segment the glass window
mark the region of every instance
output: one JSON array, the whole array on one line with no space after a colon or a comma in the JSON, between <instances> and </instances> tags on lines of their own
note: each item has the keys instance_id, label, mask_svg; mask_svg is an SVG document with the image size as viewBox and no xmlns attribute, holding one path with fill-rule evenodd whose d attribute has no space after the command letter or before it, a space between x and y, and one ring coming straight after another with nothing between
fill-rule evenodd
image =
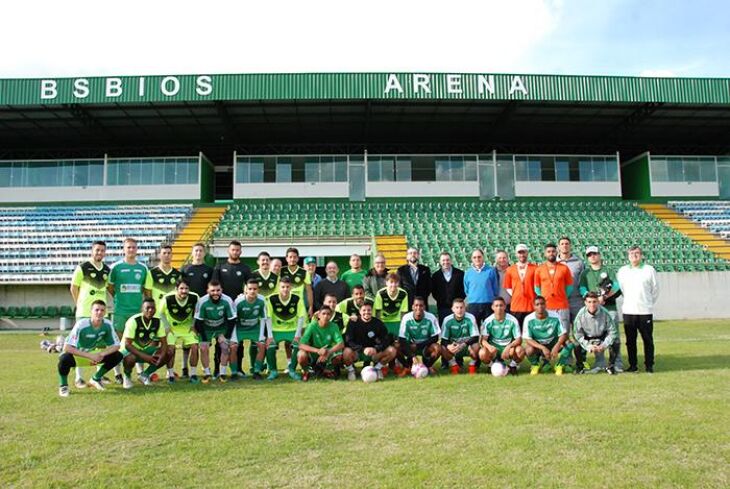
<instances>
[{"instance_id":1,"label":"glass window","mask_svg":"<svg viewBox=\"0 0 730 489\"><path fill-rule=\"evenodd\" d=\"M381 177L382 181L395 181L394 170L394 160L391 158L382 158L380 164L381 162Z\"/></svg>"},{"instance_id":2,"label":"glass window","mask_svg":"<svg viewBox=\"0 0 730 489\"><path fill-rule=\"evenodd\" d=\"M329 157L322 157L320 164L320 182L334 182L335 178L335 166L333 158Z\"/></svg>"},{"instance_id":3,"label":"glass window","mask_svg":"<svg viewBox=\"0 0 730 489\"><path fill-rule=\"evenodd\" d=\"M683 160L684 174L684 178L686 182L696 182L700 181L700 161L693 159L689 159L684 161Z\"/></svg>"},{"instance_id":4,"label":"glass window","mask_svg":"<svg viewBox=\"0 0 730 489\"><path fill-rule=\"evenodd\" d=\"M477 181L477 161L475 157L469 157L464 159L464 181Z\"/></svg>"},{"instance_id":5,"label":"glass window","mask_svg":"<svg viewBox=\"0 0 730 489\"><path fill-rule=\"evenodd\" d=\"M660 182L664 182L668 181L668 168L667 161L662 159L651 159L651 177L653 181Z\"/></svg>"},{"instance_id":6,"label":"glass window","mask_svg":"<svg viewBox=\"0 0 730 489\"><path fill-rule=\"evenodd\" d=\"M164 169L164 184L169 185L174 184L176 179L176 170L174 161L165 161L163 165Z\"/></svg>"},{"instance_id":7,"label":"glass window","mask_svg":"<svg viewBox=\"0 0 730 489\"><path fill-rule=\"evenodd\" d=\"M593 181L599 181L601 182L606 181L606 166L605 159L601 158L593 158Z\"/></svg>"},{"instance_id":8,"label":"glass window","mask_svg":"<svg viewBox=\"0 0 730 489\"><path fill-rule=\"evenodd\" d=\"M592 181L593 177L592 161L589 159L581 159L579 162L579 169L580 181Z\"/></svg>"},{"instance_id":9,"label":"glass window","mask_svg":"<svg viewBox=\"0 0 730 489\"><path fill-rule=\"evenodd\" d=\"M411 163L410 159L398 158L396 162L396 181L411 181Z\"/></svg>"},{"instance_id":10,"label":"glass window","mask_svg":"<svg viewBox=\"0 0 730 489\"><path fill-rule=\"evenodd\" d=\"M305 182L319 182L319 163L308 159L305 163Z\"/></svg>"},{"instance_id":11,"label":"glass window","mask_svg":"<svg viewBox=\"0 0 730 489\"><path fill-rule=\"evenodd\" d=\"M613 182L618 181L618 163L616 158L606 158L605 166L606 176L606 181Z\"/></svg>"},{"instance_id":12,"label":"glass window","mask_svg":"<svg viewBox=\"0 0 730 489\"><path fill-rule=\"evenodd\" d=\"M333 159L334 163L335 181L338 182L347 182L348 178L348 167L347 158L339 158L337 157Z\"/></svg>"},{"instance_id":13,"label":"glass window","mask_svg":"<svg viewBox=\"0 0 730 489\"><path fill-rule=\"evenodd\" d=\"M699 166L700 174L699 181L706 182L713 182L717 180L716 172L716 168L714 159L710 160L706 160L701 161Z\"/></svg>"},{"instance_id":14,"label":"glass window","mask_svg":"<svg viewBox=\"0 0 730 489\"><path fill-rule=\"evenodd\" d=\"M565 159L559 159L559 158L555 160L555 181L570 181L570 164L569 160Z\"/></svg>"},{"instance_id":15,"label":"glass window","mask_svg":"<svg viewBox=\"0 0 730 489\"><path fill-rule=\"evenodd\" d=\"M450 180L455 181L464 181L464 167L463 158L457 157L451 157L451 171Z\"/></svg>"},{"instance_id":16,"label":"glass window","mask_svg":"<svg viewBox=\"0 0 730 489\"><path fill-rule=\"evenodd\" d=\"M451 164L448 158L441 157L437 157L435 161L436 173L436 181L446 181L450 180L450 172Z\"/></svg>"},{"instance_id":17,"label":"glass window","mask_svg":"<svg viewBox=\"0 0 730 489\"><path fill-rule=\"evenodd\" d=\"M369 159L367 164L368 176L368 181L381 181L381 167L379 159Z\"/></svg>"},{"instance_id":18,"label":"glass window","mask_svg":"<svg viewBox=\"0 0 730 489\"><path fill-rule=\"evenodd\" d=\"M292 167L291 163L287 162L277 162L276 167L276 181L279 183L290 183L292 180Z\"/></svg>"},{"instance_id":19,"label":"glass window","mask_svg":"<svg viewBox=\"0 0 730 489\"><path fill-rule=\"evenodd\" d=\"M104 167L103 162L90 162L89 167L89 173L88 186L99 186L103 185L103 177Z\"/></svg>"},{"instance_id":20,"label":"glass window","mask_svg":"<svg viewBox=\"0 0 730 489\"><path fill-rule=\"evenodd\" d=\"M11 171L12 163L6 162L2 162L0 165L0 187L11 187Z\"/></svg>"},{"instance_id":21,"label":"glass window","mask_svg":"<svg viewBox=\"0 0 730 489\"><path fill-rule=\"evenodd\" d=\"M538 181L542 180L541 162L538 160L531 159L527 161L527 165L528 181Z\"/></svg>"},{"instance_id":22,"label":"glass window","mask_svg":"<svg viewBox=\"0 0 730 489\"><path fill-rule=\"evenodd\" d=\"M107 166L107 185L118 185L118 162L108 161Z\"/></svg>"},{"instance_id":23,"label":"glass window","mask_svg":"<svg viewBox=\"0 0 730 489\"><path fill-rule=\"evenodd\" d=\"M150 172L151 178L151 183L156 185L160 185L164 183L165 171L165 163L161 161L154 161L149 163L149 166L151 166Z\"/></svg>"},{"instance_id":24,"label":"glass window","mask_svg":"<svg viewBox=\"0 0 730 489\"><path fill-rule=\"evenodd\" d=\"M27 185L24 179L26 173L25 170L25 162L13 162L11 169L11 186L25 186Z\"/></svg>"},{"instance_id":25,"label":"glass window","mask_svg":"<svg viewBox=\"0 0 730 489\"><path fill-rule=\"evenodd\" d=\"M264 165L263 161L257 160L253 160L249 165L249 182L254 183L262 183L264 180Z\"/></svg>"},{"instance_id":26,"label":"glass window","mask_svg":"<svg viewBox=\"0 0 730 489\"><path fill-rule=\"evenodd\" d=\"M73 186L74 176L74 168L73 163L61 164L59 168L60 172L60 186Z\"/></svg>"},{"instance_id":27,"label":"glass window","mask_svg":"<svg viewBox=\"0 0 730 489\"><path fill-rule=\"evenodd\" d=\"M76 161L74 164L74 186L81 186L86 187L89 183L89 163L86 161Z\"/></svg>"},{"instance_id":28,"label":"glass window","mask_svg":"<svg viewBox=\"0 0 730 489\"><path fill-rule=\"evenodd\" d=\"M682 160L679 158L669 158L667 161L668 177L668 181L673 182L679 182L684 181L684 176Z\"/></svg>"}]
</instances>

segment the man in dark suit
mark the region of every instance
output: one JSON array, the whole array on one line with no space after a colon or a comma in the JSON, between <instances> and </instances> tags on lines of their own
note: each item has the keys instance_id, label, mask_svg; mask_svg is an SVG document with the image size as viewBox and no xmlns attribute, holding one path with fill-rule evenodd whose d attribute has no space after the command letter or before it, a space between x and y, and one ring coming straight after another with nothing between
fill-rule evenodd
<instances>
[{"instance_id":1,"label":"man in dark suit","mask_svg":"<svg viewBox=\"0 0 730 489\"><path fill-rule=\"evenodd\" d=\"M453 300L458 298L465 299L464 282L464 272L452 265L451 255L447 252L442 252L439 258L440 269L433 273L432 278L432 294L437 303L439 323L443 324L444 319L452 313L452 308Z\"/></svg>"},{"instance_id":2,"label":"man in dark suit","mask_svg":"<svg viewBox=\"0 0 730 489\"><path fill-rule=\"evenodd\" d=\"M420 252L416 248L410 247L407 251L407 264L399 267L397 271L401 280L400 285L408 294L408 301L409 311L412 307L413 299L417 296L423 297L427 302L432 290L431 275L431 271L429 267L418 263L420 258Z\"/></svg>"}]
</instances>

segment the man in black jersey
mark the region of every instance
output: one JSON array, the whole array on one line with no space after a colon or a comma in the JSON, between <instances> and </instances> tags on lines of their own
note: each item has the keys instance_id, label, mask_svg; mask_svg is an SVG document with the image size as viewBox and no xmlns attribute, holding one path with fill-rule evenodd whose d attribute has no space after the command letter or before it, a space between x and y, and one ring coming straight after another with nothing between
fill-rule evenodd
<instances>
[{"instance_id":1,"label":"man in black jersey","mask_svg":"<svg viewBox=\"0 0 730 489\"><path fill-rule=\"evenodd\" d=\"M190 290L201 297L207 294L207 287L213 276L213 268L205 263L205 245L202 243L197 243L193 245L191 255L191 262L182 268L182 276L190 286ZM183 377L188 378L188 364L189 348L183 348Z\"/></svg>"},{"instance_id":2,"label":"man in black jersey","mask_svg":"<svg viewBox=\"0 0 730 489\"><path fill-rule=\"evenodd\" d=\"M373 316L373 307L371 302L364 302L360 309L360 314L357 319L348 323L345 338L344 363L348 373L348 380L357 380L354 364L359 361L366 363L375 362L375 367L379 379L383 379L382 367L395 359L397 352L395 348L391 346L387 329L381 320Z\"/></svg>"}]
</instances>

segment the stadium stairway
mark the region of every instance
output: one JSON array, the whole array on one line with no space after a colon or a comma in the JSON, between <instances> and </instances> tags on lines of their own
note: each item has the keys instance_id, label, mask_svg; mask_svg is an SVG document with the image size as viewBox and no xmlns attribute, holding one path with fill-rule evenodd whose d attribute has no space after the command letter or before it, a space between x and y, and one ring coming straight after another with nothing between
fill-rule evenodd
<instances>
[{"instance_id":1,"label":"stadium stairway","mask_svg":"<svg viewBox=\"0 0 730 489\"><path fill-rule=\"evenodd\" d=\"M178 236L173 245L173 266L179 268L186 262L190 255L191 247L198 242L207 242L227 209L227 206L207 206L196 208L193 215Z\"/></svg>"},{"instance_id":2,"label":"stadium stairway","mask_svg":"<svg viewBox=\"0 0 730 489\"><path fill-rule=\"evenodd\" d=\"M640 208L653 215L671 228L688 237L693 241L704 247L717 256L730 261L730 244L728 241L718 237L698 224L672 209L662 204L640 204Z\"/></svg>"},{"instance_id":3,"label":"stadium stairway","mask_svg":"<svg viewBox=\"0 0 730 489\"><path fill-rule=\"evenodd\" d=\"M398 266L406 264L407 241L405 235L382 235L380 236L375 236L376 251L384 255L386 259L386 263L391 267Z\"/></svg>"}]
</instances>

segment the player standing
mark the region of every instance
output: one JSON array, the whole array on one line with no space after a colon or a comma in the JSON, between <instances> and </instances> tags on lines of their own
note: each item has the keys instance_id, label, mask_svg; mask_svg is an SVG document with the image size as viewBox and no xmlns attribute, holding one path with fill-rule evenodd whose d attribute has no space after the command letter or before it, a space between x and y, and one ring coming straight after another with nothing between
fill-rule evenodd
<instances>
[{"instance_id":1,"label":"player standing","mask_svg":"<svg viewBox=\"0 0 730 489\"><path fill-rule=\"evenodd\" d=\"M236 310L232 299L222 293L222 287L219 281L209 281L207 290L207 294L198 301L195 313L195 329L199 335L201 356L204 373L202 382L206 384L211 381L209 350L210 344L213 340L220 345L221 351L220 374L218 378L222 384L228 381L227 370L229 355L229 340L235 326Z\"/></svg>"},{"instance_id":2,"label":"player standing","mask_svg":"<svg viewBox=\"0 0 730 489\"><path fill-rule=\"evenodd\" d=\"M181 342L184 352L186 348L190 353L191 372L190 383L198 383L197 368L199 353L199 340L194 328L194 316L199 296L191 291L186 280L182 279L177 283L175 291L163 297L159 314L162 323L167 333L168 357L168 382L175 382L174 364L176 344Z\"/></svg>"},{"instance_id":3,"label":"player standing","mask_svg":"<svg viewBox=\"0 0 730 489\"><path fill-rule=\"evenodd\" d=\"M281 342L287 342L293 345L292 356L288 366L288 375L295 380L301 380L301 376L296 371L298 345L304 324L307 319L307 314L302 297L292 293L292 285L289 277L282 277L279 282L279 293L272 295L267 299L267 316L271 318L272 324L273 341L269 344L266 354L266 359L270 372L267 380L273 380L278 377L276 351L277 345Z\"/></svg>"},{"instance_id":4,"label":"player standing","mask_svg":"<svg viewBox=\"0 0 730 489\"><path fill-rule=\"evenodd\" d=\"M255 379L260 379L266 348L264 344L266 338L272 338L271 322L267 316L266 298L259 294L258 281L252 277L246 284L245 293L238 296L234 302L236 310L236 324L231 339L231 367L233 371L232 376L235 380L238 366L237 359L237 352L244 350L238 346L243 346L244 341L248 340L252 348L248 349L250 353L254 352L251 357L251 369Z\"/></svg>"},{"instance_id":5,"label":"player standing","mask_svg":"<svg viewBox=\"0 0 730 489\"><path fill-rule=\"evenodd\" d=\"M148 271L149 278L146 282L150 285L152 296L156 302L156 309L159 317L164 296L175 291L177 285L182 277L182 273L171 265L172 261L172 246L168 244L161 245L159 255L160 263Z\"/></svg>"}]
</instances>

